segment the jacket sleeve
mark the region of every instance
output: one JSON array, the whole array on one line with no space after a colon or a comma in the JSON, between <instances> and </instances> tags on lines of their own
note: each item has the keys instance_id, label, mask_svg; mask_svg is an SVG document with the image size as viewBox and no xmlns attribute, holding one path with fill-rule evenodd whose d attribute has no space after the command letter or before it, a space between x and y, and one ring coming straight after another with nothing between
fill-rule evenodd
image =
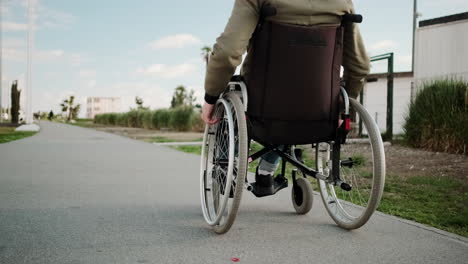
<instances>
[{"instance_id":1,"label":"jacket sleeve","mask_svg":"<svg viewBox=\"0 0 468 264\"><path fill-rule=\"evenodd\" d=\"M224 90L235 71L236 67L242 63L242 56L246 51L250 40L258 22L259 16L259 0L235 0L233 11L226 27L224 31L217 39L210 57L207 67L205 79L205 101L213 101L213 98L218 97Z\"/></svg>"},{"instance_id":2,"label":"jacket sleeve","mask_svg":"<svg viewBox=\"0 0 468 264\"><path fill-rule=\"evenodd\" d=\"M350 97L355 98L357 97L364 86L366 77L369 73L370 69L370 62L357 24L352 23L346 26L344 38L344 50L343 55L344 79L346 83L346 89Z\"/></svg>"}]
</instances>

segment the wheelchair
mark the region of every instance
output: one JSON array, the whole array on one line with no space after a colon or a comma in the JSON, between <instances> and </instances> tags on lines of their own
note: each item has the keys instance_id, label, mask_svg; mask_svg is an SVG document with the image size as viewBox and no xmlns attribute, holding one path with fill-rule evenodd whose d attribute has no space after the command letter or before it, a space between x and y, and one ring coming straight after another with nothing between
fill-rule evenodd
<instances>
[{"instance_id":1,"label":"wheelchair","mask_svg":"<svg viewBox=\"0 0 468 264\"><path fill-rule=\"evenodd\" d=\"M263 196L256 192L255 183L248 180L248 166L271 150L281 157L282 163L281 173L274 180L288 178L292 181L291 196L293 207L298 214L307 214L311 209L314 195L309 177L316 179L323 203L328 213L338 226L349 230L361 227L368 221L380 203L385 181L385 156L381 133L370 115L358 101L349 97L340 79L340 70L342 49L343 33L347 23L360 22L358 14L344 19L342 25L334 27L311 27L277 24L273 22L263 23L257 28L253 49L262 52L252 53L255 68L247 83L241 76L234 76L216 103L214 115L220 122L206 126L203 139L200 175L200 189L202 210L205 221L218 234L226 233L234 223L244 190L250 191L257 197ZM296 95L294 100L277 96L285 93L285 84L288 91ZM263 148L250 154L249 149L254 142ZM313 72L299 74L294 69L309 69L316 68ZM284 40L284 45L270 42L271 38ZM287 58L274 59L279 50ZM316 62L303 62L310 55ZM303 153L304 146L312 147L307 153ZM294 169L288 172L287 164L293 165ZM310 160L303 157L310 152Z\"/></svg>"}]
</instances>

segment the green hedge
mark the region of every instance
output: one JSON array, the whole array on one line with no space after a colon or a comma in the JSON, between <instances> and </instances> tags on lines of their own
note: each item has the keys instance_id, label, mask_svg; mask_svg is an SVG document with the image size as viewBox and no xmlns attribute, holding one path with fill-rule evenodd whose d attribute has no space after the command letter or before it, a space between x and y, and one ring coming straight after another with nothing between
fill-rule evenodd
<instances>
[{"instance_id":1,"label":"green hedge","mask_svg":"<svg viewBox=\"0 0 468 264\"><path fill-rule=\"evenodd\" d=\"M414 101L410 104L409 111L404 127L405 133L405 138L408 144L412 146L436 151L467 154L468 150L468 83L456 80L439 80L423 84L423 88L417 95Z\"/></svg>"},{"instance_id":2,"label":"green hedge","mask_svg":"<svg viewBox=\"0 0 468 264\"><path fill-rule=\"evenodd\" d=\"M184 106L173 109L161 109L153 111L149 110L134 110L124 113L109 113L96 115L94 119L94 123L111 126L119 126L140 128L153 129L167 129L179 131L203 131L204 127L203 123L199 116L200 116L199 112L194 110L193 108Z\"/></svg>"}]
</instances>

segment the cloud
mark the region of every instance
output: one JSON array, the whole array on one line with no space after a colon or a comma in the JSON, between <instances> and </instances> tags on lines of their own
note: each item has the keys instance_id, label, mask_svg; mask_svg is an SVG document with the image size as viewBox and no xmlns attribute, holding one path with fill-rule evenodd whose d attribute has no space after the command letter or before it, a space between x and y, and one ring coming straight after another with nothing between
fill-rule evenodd
<instances>
[{"instance_id":1,"label":"cloud","mask_svg":"<svg viewBox=\"0 0 468 264\"><path fill-rule=\"evenodd\" d=\"M90 80L86 81L85 86L89 88L95 88L97 84L97 81L93 79L94 80Z\"/></svg>"},{"instance_id":2,"label":"cloud","mask_svg":"<svg viewBox=\"0 0 468 264\"><path fill-rule=\"evenodd\" d=\"M4 21L6 22L2 22L2 28L5 32L14 31L25 31L28 29L28 25L24 23L20 23L12 22Z\"/></svg>"},{"instance_id":3,"label":"cloud","mask_svg":"<svg viewBox=\"0 0 468 264\"><path fill-rule=\"evenodd\" d=\"M193 45L197 45L201 44L201 40L196 37L190 34L175 34L177 35L168 36L158 40L152 42L148 45L153 49L160 49L177 48L181 48Z\"/></svg>"},{"instance_id":4,"label":"cloud","mask_svg":"<svg viewBox=\"0 0 468 264\"><path fill-rule=\"evenodd\" d=\"M24 62L25 58L26 60L26 55L25 51L21 49L8 48L4 47L6 48L3 48L3 58L1 58L6 60L4 61L17 62Z\"/></svg>"},{"instance_id":5,"label":"cloud","mask_svg":"<svg viewBox=\"0 0 468 264\"><path fill-rule=\"evenodd\" d=\"M42 50L34 49L32 56L33 63L49 63L47 64L56 63L63 64L67 66L80 66L85 62L90 60L85 55L77 53L71 53L61 49L47 50ZM4 47L3 54L5 61L21 63L26 63L26 57L27 53L26 48L24 43L22 47L12 48L8 46ZM9 44L21 44L21 41L17 40L11 40Z\"/></svg>"},{"instance_id":6,"label":"cloud","mask_svg":"<svg viewBox=\"0 0 468 264\"><path fill-rule=\"evenodd\" d=\"M398 47L399 47L399 43L396 42L392 40L383 40L378 42L377 42L370 45L369 47L369 51L372 52L379 52L390 51Z\"/></svg>"},{"instance_id":7,"label":"cloud","mask_svg":"<svg viewBox=\"0 0 468 264\"><path fill-rule=\"evenodd\" d=\"M26 38L22 39L18 38L4 38L3 41L3 48L9 48L11 49L22 48L26 47Z\"/></svg>"},{"instance_id":8,"label":"cloud","mask_svg":"<svg viewBox=\"0 0 468 264\"><path fill-rule=\"evenodd\" d=\"M47 7L37 0L31 1L33 12L32 16L35 29L63 29L76 22L77 18L75 15L56 9ZM16 20L20 19L22 21L7 21L3 22L3 28L6 32L11 31L26 31L28 28L28 1L19 1L15 2L13 0L10 6L4 6L2 10L2 15L10 19ZM13 7L21 10L22 16L14 15L12 11Z\"/></svg>"},{"instance_id":9,"label":"cloud","mask_svg":"<svg viewBox=\"0 0 468 264\"><path fill-rule=\"evenodd\" d=\"M77 21L77 17L69 13L64 12L59 10L46 7L42 5L39 5L38 12L38 22L39 28L54 29L66 29Z\"/></svg>"},{"instance_id":10,"label":"cloud","mask_svg":"<svg viewBox=\"0 0 468 264\"><path fill-rule=\"evenodd\" d=\"M153 83L145 82L139 82L135 83L121 83L110 86L111 94L107 94L104 96L113 96L120 97L122 101L122 111L128 111L130 108L135 107L135 97L137 96L143 99L145 106L149 106L151 109L164 108L169 107L172 94L172 90L165 89Z\"/></svg>"},{"instance_id":11,"label":"cloud","mask_svg":"<svg viewBox=\"0 0 468 264\"><path fill-rule=\"evenodd\" d=\"M168 79L173 79L178 77L182 77L187 75L192 74L196 71L197 67L194 63L184 63L177 65L155 64L149 66L145 68L140 68L135 71L139 74L141 74Z\"/></svg>"},{"instance_id":12,"label":"cloud","mask_svg":"<svg viewBox=\"0 0 468 264\"><path fill-rule=\"evenodd\" d=\"M95 78L96 74L96 71L92 70L80 70L78 73L79 77L82 78Z\"/></svg>"}]
</instances>

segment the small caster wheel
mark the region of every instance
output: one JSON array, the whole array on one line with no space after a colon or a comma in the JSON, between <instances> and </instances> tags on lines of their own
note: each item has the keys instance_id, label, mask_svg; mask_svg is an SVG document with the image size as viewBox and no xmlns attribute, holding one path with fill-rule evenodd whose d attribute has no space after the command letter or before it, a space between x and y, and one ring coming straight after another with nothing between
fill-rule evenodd
<instances>
[{"instance_id":1,"label":"small caster wheel","mask_svg":"<svg viewBox=\"0 0 468 264\"><path fill-rule=\"evenodd\" d=\"M296 184L297 185L293 186L291 194L292 202L297 214L306 214L311 210L313 202L313 192L312 187L309 181L305 178L300 178L296 180Z\"/></svg>"}]
</instances>

